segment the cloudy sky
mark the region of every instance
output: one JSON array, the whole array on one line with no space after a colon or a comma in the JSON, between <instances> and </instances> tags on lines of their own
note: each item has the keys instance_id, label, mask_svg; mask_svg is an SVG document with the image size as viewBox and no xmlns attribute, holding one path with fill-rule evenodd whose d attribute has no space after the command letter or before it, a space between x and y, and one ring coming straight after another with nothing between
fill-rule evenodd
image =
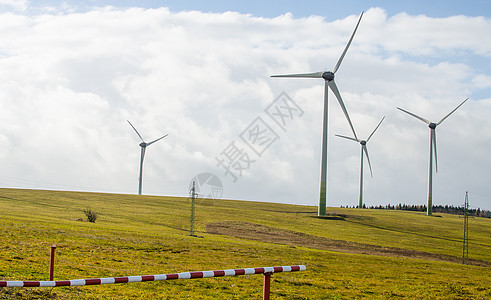
<instances>
[{"instance_id":1,"label":"cloudy sky","mask_svg":"<svg viewBox=\"0 0 491 300\"><path fill-rule=\"evenodd\" d=\"M167 137L147 148L144 166L143 194L187 196L191 180L201 173L212 173L222 182L222 198L267 201L316 206L318 201L323 97L323 79L270 78L274 74L326 71L334 67L348 40L361 12L365 12L354 40L335 78L359 137L366 139L384 115L385 120L368 144L374 178L365 166L364 200L367 205L405 204L426 204L429 148L429 127L422 122L396 109L401 107L436 123L469 96L468 101L437 128L438 172L433 178L433 204L461 206L468 190L471 207L491 209L491 155L491 1L412 1L404 7L391 1L302 1L267 2L260 1L87 1L0 1L0 187L88 191L137 194L141 141L126 121L131 120L147 143L168 133ZM358 199L361 145L335 136L352 134L334 94L329 93L329 153L328 206L356 206Z\"/></svg>"}]
</instances>

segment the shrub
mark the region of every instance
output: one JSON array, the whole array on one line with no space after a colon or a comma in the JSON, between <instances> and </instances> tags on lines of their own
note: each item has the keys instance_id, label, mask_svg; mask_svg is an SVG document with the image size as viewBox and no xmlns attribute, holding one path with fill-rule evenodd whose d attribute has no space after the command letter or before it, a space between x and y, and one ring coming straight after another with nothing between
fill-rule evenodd
<instances>
[{"instance_id":1,"label":"shrub","mask_svg":"<svg viewBox=\"0 0 491 300\"><path fill-rule=\"evenodd\" d=\"M85 215L86 215L89 222L95 223L96 220L98 216L98 213L97 213L90 208L85 208L84 211Z\"/></svg>"}]
</instances>

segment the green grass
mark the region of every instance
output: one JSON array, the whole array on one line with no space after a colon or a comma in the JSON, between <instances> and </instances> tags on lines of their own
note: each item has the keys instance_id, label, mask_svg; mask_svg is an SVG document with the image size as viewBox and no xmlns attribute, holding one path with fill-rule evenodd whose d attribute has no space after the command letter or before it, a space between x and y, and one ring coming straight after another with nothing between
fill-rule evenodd
<instances>
[{"instance_id":1,"label":"green grass","mask_svg":"<svg viewBox=\"0 0 491 300\"><path fill-rule=\"evenodd\" d=\"M343 253L309 248L309 243L297 246L274 244L274 237L266 241L254 241L206 233L206 224L225 221L241 221L307 234L318 238L333 239L462 257L463 220L456 215L438 214L432 218L418 212L329 208L328 212L337 214L335 218L316 218L316 207L230 200L197 200L195 233L200 237L189 237L190 203L184 198L27 190L0 189L0 280L48 280L50 244L57 243L55 273L55 280L141 275L165 274L179 272L300 264L307 265L307 271L276 274L272 276L271 299L390 299L394 298L461 299L491 299L491 267L479 266L419 259ZM0 288L0 299L24 298L33 299L261 299L263 275L75 287L45 288ZM470 258L491 263L491 219L474 218L469 221L469 238ZM94 224L87 222L83 210L89 207L100 215Z\"/></svg>"}]
</instances>

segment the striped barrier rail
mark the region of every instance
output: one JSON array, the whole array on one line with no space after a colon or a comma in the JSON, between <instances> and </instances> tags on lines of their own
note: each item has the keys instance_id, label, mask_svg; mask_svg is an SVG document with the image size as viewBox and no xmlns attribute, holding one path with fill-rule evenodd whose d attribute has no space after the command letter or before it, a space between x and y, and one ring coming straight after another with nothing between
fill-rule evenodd
<instances>
[{"instance_id":1,"label":"striped barrier rail","mask_svg":"<svg viewBox=\"0 0 491 300\"><path fill-rule=\"evenodd\" d=\"M269 299L270 275L274 273L300 271L306 270L306 265L295 265L293 266L259 267L259 268L232 269L223 270L207 271L187 272L171 274L148 275L138 276L117 277L103 278L83 279L54 281L0 281L0 287L47 287L70 286L98 285L103 284L128 283L135 282L158 281L180 279L188 279L205 278L231 276L246 275L263 274L265 275L263 293L263 299Z\"/></svg>"}]
</instances>

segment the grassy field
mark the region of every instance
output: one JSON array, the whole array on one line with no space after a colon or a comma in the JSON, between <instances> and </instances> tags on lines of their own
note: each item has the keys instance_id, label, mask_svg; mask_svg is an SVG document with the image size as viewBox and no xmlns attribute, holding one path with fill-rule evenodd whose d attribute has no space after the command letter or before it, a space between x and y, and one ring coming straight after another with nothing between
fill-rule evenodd
<instances>
[{"instance_id":1,"label":"grassy field","mask_svg":"<svg viewBox=\"0 0 491 300\"><path fill-rule=\"evenodd\" d=\"M273 274L271 285L271 299L390 299L394 298L461 299L491 299L491 219L475 218L469 220L469 255L472 265L461 265L463 229L463 220L456 215L438 214L432 217L416 212L329 208L329 217L316 218L316 207L229 200L198 200L196 207L196 237L189 236L190 202L185 198L7 189L0 189L0 280L48 280L50 244L57 244L54 280L161 274L181 272L305 264L307 271ZM0 288L0 299L254 299L262 299L262 275L76 287L38 288ZM100 214L95 223L87 222L83 210L89 207Z\"/></svg>"}]
</instances>

